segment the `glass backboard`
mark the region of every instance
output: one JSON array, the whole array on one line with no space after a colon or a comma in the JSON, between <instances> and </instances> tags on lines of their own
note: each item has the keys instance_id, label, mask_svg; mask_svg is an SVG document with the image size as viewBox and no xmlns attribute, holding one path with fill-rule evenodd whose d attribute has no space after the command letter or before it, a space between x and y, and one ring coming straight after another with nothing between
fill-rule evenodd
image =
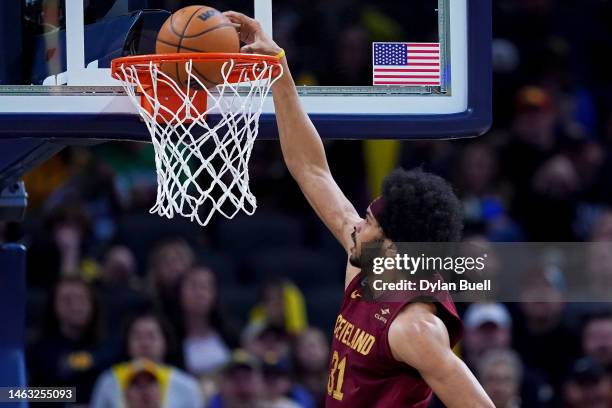
<instances>
[{"instance_id":1,"label":"glass backboard","mask_svg":"<svg viewBox=\"0 0 612 408\"><path fill-rule=\"evenodd\" d=\"M406 2L391 0L368 1L278 0L206 0L206 4L221 10L231 9L255 16L285 50L304 105L324 138L397 138L401 139L466 137L480 135L488 129L491 119L491 33L490 0L425 0ZM0 38L6 59L0 61L0 136L4 138L28 137L32 138L148 140L148 133L127 96L110 74L110 60L122 55L129 31L138 23L153 32L169 14L144 10L160 9L169 12L200 2L172 0L4 0L0 6L5 19L20 24L2 24ZM275 137L272 99L265 104L261 121L260 137ZM402 53L403 62L389 63L389 54ZM397 64L407 65L397 72Z\"/></svg>"}]
</instances>

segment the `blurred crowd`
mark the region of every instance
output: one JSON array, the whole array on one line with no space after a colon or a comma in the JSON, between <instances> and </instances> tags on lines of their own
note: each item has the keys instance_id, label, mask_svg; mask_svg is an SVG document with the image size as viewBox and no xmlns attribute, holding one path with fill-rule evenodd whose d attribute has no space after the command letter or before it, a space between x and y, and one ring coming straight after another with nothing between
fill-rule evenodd
<instances>
[{"instance_id":1,"label":"blurred crowd","mask_svg":"<svg viewBox=\"0 0 612 408\"><path fill-rule=\"evenodd\" d=\"M250 165L252 185L260 206L256 216L216 221L204 230L184 220L165 220L146 213L157 192L152 145L119 143L67 149L25 177L31 203L27 220L23 224L0 223L0 241L20 241L28 245L28 368L31 386L77 386L78 401L96 407L164 407L321 407L326 390L329 334L342 296L345 254L312 213L284 166L277 141L257 141ZM486 136L468 141L369 142L359 141L326 142L329 162L339 184L360 212L377 192L380 179L374 169L418 166L450 179L465 207L465 238L485 242L542 241L612 241L612 86L605 64L612 44L612 2L602 0L494 0L494 126ZM577 305L564 301L564 287L544 278L541 286L552 293L551 301L461 305L466 332L458 351L500 408L531 407L603 408L612 406L612 305L600 304L578 308L589 312L575 318ZM368 84L371 70L367 43L387 36L408 35L418 22L400 2L295 1L275 2L282 9L275 18L275 31L301 84ZM320 35L335 43L330 58L315 58ZM612 282L611 261L594 266L603 281ZM172 10L194 2L166 1L159 5ZM426 36L431 27L423 23L418 32Z\"/></svg>"}]
</instances>

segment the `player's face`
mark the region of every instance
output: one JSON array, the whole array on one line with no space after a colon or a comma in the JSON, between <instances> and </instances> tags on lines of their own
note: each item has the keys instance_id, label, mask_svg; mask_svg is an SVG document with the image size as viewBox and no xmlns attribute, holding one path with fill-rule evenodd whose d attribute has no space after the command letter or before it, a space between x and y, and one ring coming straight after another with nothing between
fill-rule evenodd
<instances>
[{"instance_id":1,"label":"player's face","mask_svg":"<svg viewBox=\"0 0 612 408\"><path fill-rule=\"evenodd\" d=\"M362 249L365 243L366 244L383 238L383 234L382 229L376 219L372 214L371 209L368 207L365 218L360 223L356 225L352 234L353 244L354 244L351 250L350 262L352 266L361 267L360 259L362 254Z\"/></svg>"}]
</instances>

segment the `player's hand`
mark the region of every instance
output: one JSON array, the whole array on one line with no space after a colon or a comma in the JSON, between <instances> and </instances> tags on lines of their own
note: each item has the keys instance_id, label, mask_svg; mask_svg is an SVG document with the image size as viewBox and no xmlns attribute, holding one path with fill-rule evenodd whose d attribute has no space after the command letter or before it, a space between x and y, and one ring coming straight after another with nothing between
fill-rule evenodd
<instances>
[{"instance_id":1,"label":"player's hand","mask_svg":"<svg viewBox=\"0 0 612 408\"><path fill-rule=\"evenodd\" d=\"M240 40L246 44L241 48L241 52L246 53L255 53L267 55L278 55L282 50L263 30L260 23L254 19L240 13L232 11L227 11L223 13L232 23L236 24L240 36Z\"/></svg>"}]
</instances>

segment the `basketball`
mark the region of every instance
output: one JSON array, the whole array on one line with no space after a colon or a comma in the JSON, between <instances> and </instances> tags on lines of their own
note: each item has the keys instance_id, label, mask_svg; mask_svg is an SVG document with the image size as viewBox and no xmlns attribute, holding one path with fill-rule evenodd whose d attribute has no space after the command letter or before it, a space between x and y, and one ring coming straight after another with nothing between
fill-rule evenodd
<instances>
[{"instance_id":1,"label":"basketball","mask_svg":"<svg viewBox=\"0 0 612 408\"><path fill-rule=\"evenodd\" d=\"M240 44L237 31L231 23L222 13L215 9L207 6L188 6L173 13L164 23L158 34L156 42L156 54L169 53L214 52L233 53L239 52ZM192 72L207 87L211 87L223 82L221 70L224 62L194 62ZM162 71L180 84L185 84L188 79L183 62L179 63L163 63L161 67Z\"/></svg>"}]
</instances>

